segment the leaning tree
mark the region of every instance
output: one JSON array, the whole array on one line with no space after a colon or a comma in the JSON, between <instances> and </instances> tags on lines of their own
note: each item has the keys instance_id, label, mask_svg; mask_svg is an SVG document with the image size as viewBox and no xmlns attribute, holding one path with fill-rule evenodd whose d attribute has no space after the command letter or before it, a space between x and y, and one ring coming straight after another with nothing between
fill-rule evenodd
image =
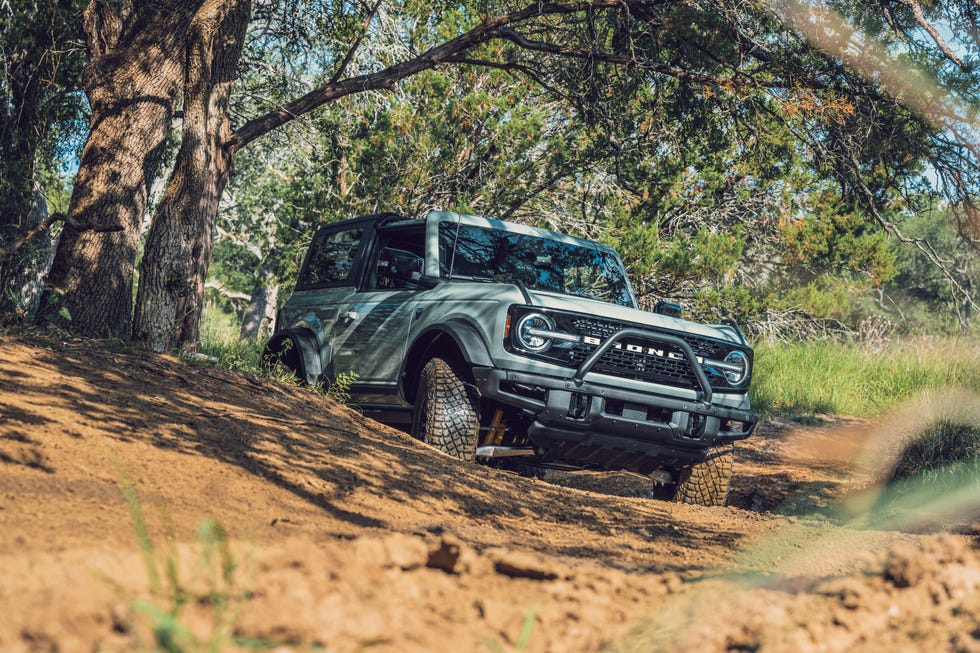
<instances>
[{"instance_id":1,"label":"leaning tree","mask_svg":"<svg viewBox=\"0 0 980 653\"><path fill-rule=\"evenodd\" d=\"M959 213L965 235L972 236L979 155L971 116L976 104L977 5L964 0L940 8L903 0L843 6L848 16L820 3L762 3L745 0L593 0L542 2L334 2L222 0L180 0L169 3L93 0L83 13L90 57L84 83L91 108L90 131L55 264L49 277L50 301L67 308L73 329L92 335L132 336L153 350L195 345L219 199L233 168L235 153L271 131L330 102L364 91L392 89L401 79L441 66L483 66L519 73L569 100L586 120L601 126L619 96L668 85L674 90L677 108L693 97L725 97L704 116L720 131L769 112L781 113L795 139L792 146L808 156L815 171L840 185L841 194L899 240L903 238L884 211L922 171L913 164L928 160ZM312 89L262 115L233 122L228 105L243 45L250 38L273 39L271 31L249 32L271 15L287 30L330 29L337 35L318 62L319 80ZM153 215L140 270L140 287L131 324L132 284L142 220L177 108L181 108L180 147L163 198ZM933 24L952 20L974 26L951 46ZM912 149L873 146L898 134ZM850 107L829 121L825 107ZM410 47L384 48L391 41L410 43ZM695 115L678 111L679 121Z\"/></svg>"}]
</instances>

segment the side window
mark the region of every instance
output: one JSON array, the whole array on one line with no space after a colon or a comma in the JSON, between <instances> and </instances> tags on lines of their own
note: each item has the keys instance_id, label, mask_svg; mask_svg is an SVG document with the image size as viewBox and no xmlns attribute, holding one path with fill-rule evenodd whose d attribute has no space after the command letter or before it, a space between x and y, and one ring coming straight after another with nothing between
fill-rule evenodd
<instances>
[{"instance_id":1,"label":"side window","mask_svg":"<svg viewBox=\"0 0 980 653\"><path fill-rule=\"evenodd\" d=\"M350 276L362 234L362 229L352 229L346 231L321 233L316 236L310 247L307 263L298 280L297 286L308 286L346 281Z\"/></svg>"},{"instance_id":2,"label":"side window","mask_svg":"<svg viewBox=\"0 0 980 653\"><path fill-rule=\"evenodd\" d=\"M375 271L373 289L418 289L422 287L418 282L422 276L424 268L425 240L424 224L416 227L402 228L382 233L378 246L379 251L375 266Z\"/></svg>"}]
</instances>

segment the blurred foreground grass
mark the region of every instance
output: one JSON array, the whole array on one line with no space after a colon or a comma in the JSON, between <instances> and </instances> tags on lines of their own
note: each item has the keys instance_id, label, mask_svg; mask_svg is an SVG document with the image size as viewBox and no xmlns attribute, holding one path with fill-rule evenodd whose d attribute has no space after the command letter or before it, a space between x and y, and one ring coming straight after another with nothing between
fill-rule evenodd
<instances>
[{"instance_id":1,"label":"blurred foreground grass","mask_svg":"<svg viewBox=\"0 0 980 653\"><path fill-rule=\"evenodd\" d=\"M838 463L870 481L840 497L836 504L811 514L797 513L783 525L736 548L729 562L693 575L650 608L649 615L607 649L616 653L676 653L692 651L973 651L980 635L975 625L980 608L976 592L980 579L976 563L976 537L980 530L980 395L975 391L951 390L921 393L858 431L842 430L839 434L855 447L842 447L831 439L813 438L825 464ZM913 540L911 534L936 534Z\"/></svg>"}]
</instances>

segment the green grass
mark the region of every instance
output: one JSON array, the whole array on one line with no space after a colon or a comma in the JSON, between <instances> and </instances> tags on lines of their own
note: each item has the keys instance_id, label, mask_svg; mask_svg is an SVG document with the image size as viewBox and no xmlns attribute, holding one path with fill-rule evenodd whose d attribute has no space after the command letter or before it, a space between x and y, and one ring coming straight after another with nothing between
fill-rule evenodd
<instances>
[{"instance_id":1,"label":"green grass","mask_svg":"<svg viewBox=\"0 0 980 653\"><path fill-rule=\"evenodd\" d=\"M172 653L216 652L239 643L233 633L246 593L235 579L238 565L232 555L228 537L223 527L212 519L203 520L197 531L197 555L192 573L182 571L175 536L170 525L165 545L161 547L152 539L141 502L131 481L123 473L120 483L141 551L150 587L150 598L132 600L130 606L135 620L142 620L153 640L148 650ZM190 606L205 607L210 614L209 633L202 638L185 625L184 616Z\"/></svg>"},{"instance_id":2,"label":"green grass","mask_svg":"<svg viewBox=\"0 0 980 653\"><path fill-rule=\"evenodd\" d=\"M523 653L526 649L530 641L537 615L537 605L531 604L522 623L520 632L514 646L509 650L513 653ZM505 653L506 649L500 643L495 640L486 640L485 645L494 653Z\"/></svg>"},{"instance_id":3,"label":"green grass","mask_svg":"<svg viewBox=\"0 0 980 653\"><path fill-rule=\"evenodd\" d=\"M804 416L821 413L866 417L875 417L922 392L958 388L980 392L980 340L965 338L919 339L872 348L860 344L823 341L796 343L764 344L757 348L750 396L753 408L762 412Z\"/></svg>"},{"instance_id":4,"label":"green grass","mask_svg":"<svg viewBox=\"0 0 980 653\"><path fill-rule=\"evenodd\" d=\"M980 496L980 409L975 405L953 405L917 429L910 435L901 439L901 448L896 462L886 473L883 483L884 487L875 507L883 516L890 517L898 508L923 513L936 512L936 508L958 503L975 504Z\"/></svg>"},{"instance_id":5,"label":"green grass","mask_svg":"<svg viewBox=\"0 0 980 653\"><path fill-rule=\"evenodd\" d=\"M213 358L218 366L225 369L256 375L268 376L269 372L264 366L261 359L265 342L252 342L238 339L222 340L203 334L198 346L198 354Z\"/></svg>"},{"instance_id":6,"label":"green grass","mask_svg":"<svg viewBox=\"0 0 980 653\"><path fill-rule=\"evenodd\" d=\"M200 341L198 345L198 353L214 359L219 367L235 371L257 375L269 376L268 370L264 367L261 358L265 342L244 340L240 339L239 317L235 314L225 312L215 307L210 307L203 312Z\"/></svg>"},{"instance_id":7,"label":"green grass","mask_svg":"<svg viewBox=\"0 0 980 653\"><path fill-rule=\"evenodd\" d=\"M213 309L206 311L202 322L201 337L198 347L198 354L211 358L218 367L238 372L260 376L284 383L298 383L297 377L293 373L279 366L271 368L263 362L262 357L266 340L253 341L240 339L236 315ZM352 371L340 371L332 383L322 387L318 384L313 389L339 403L348 403L350 399L350 386L357 381L358 375Z\"/></svg>"}]
</instances>

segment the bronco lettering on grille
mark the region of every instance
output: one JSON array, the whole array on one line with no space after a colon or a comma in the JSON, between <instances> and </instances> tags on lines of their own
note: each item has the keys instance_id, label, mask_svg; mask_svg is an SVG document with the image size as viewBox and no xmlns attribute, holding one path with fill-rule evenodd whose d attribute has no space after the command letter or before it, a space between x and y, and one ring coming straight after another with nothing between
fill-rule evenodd
<instances>
[{"instance_id":1,"label":"bronco lettering on grille","mask_svg":"<svg viewBox=\"0 0 980 653\"><path fill-rule=\"evenodd\" d=\"M665 350L631 344L627 344L625 347L626 352L642 354L675 360L684 360L684 356L675 352L666 352ZM589 345L597 346L601 344L601 339L589 336L583 336L582 342ZM616 343L612 349L621 350L624 348L622 343ZM699 364L704 362L703 357L697 355L696 359Z\"/></svg>"}]
</instances>

